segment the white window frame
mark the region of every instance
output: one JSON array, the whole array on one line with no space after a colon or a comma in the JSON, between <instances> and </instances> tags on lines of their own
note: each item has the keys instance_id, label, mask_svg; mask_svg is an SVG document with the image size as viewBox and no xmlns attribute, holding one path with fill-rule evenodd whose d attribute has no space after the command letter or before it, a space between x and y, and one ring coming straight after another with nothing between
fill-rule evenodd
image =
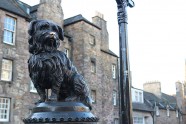
<instances>
[{"instance_id":1,"label":"white window frame","mask_svg":"<svg viewBox=\"0 0 186 124\"><path fill-rule=\"evenodd\" d=\"M4 59L3 57L2 61L1 74L1 80L4 81L12 81L13 65L13 61L8 59ZM4 72L5 73L8 72L8 78L3 77ZM11 65L6 65L8 63ZM11 66L8 68L6 67Z\"/></svg>"},{"instance_id":2,"label":"white window frame","mask_svg":"<svg viewBox=\"0 0 186 124\"><path fill-rule=\"evenodd\" d=\"M168 107L167 109L167 115L169 118L170 115L170 111Z\"/></svg>"},{"instance_id":3,"label":"white window frame","mask_svg":"<svg viewBox=\"0 0 186 124\"><path fill-rule=\"evenodd\" d=\"M118 118L114 118L114 124L119 124L119 119Z\"/></svg>"},{"instance_id":4,"label":"white window frame","mask_svg":"<svg viewBox=\"0 0 186 124\"><path fill-rule=\"evenodd\" d=\"M178 119L179 115L178 110L176 110L176 116Z\"/></svg>"},{"instance_id":5,"label":"white window frame","mask_svg":"<svg viewBox=\"0 0 186 124\"><path fill-rule=\"evenodd\" d=\"M91 90L91 93L92 103L96 103L96 90Z\"/></svg>"},{"instance_id":6,"label":"white window frame","mask_svg":"<svg viewBox=\"0 0 186 124\"><path fill-rule=\"evenodd\" d=\"M8 98L0 97L0 122L9 122L10 114L10 98Z\"/></svg>"},{"instance_id":7,"label":"white window frame","mask_svg":"<svg viewBox=\"0 0 186 124\"><path fill-rule=\"evenodd\" d=\"M168 104L166 108L167 110L167 115L169 118L170 114L170 109Z\"/></svg>"},{"instance_id":8,"label":"white window frame","mask_svg":"<svg viewBox=\"0 0 186 124\"><path fill-rule=\"evenodd\" d=\"M132 100L133 102L144 103L144 98L143 100L144 95L143 97L143 91L141 90L136 89L132 88Z\"/></svg>"},{"instance_id":9,"label":"white window frame","mask_svg":"<svg viewBox=\"0 0 186 124\"><path fill-rule=\"evenodd\" d=\"M16 19L12 17L7 15L5 18L4 23L4 28L3 39L3 43L10 44L11 45L15 45L15 41L16 29ZM12 37L11 35L12 41L8 41L4 40L7 38L4 38L8 36L4 33L7 32L12 33ZM9 20L13 20L14 24L14 25L8 22L8 18ZM12 30L11 30L5 27L9 27L8 26L14 29Z\"/></svg>"},{"instance_id":10,"label":"white window frame","mask_svg":"<svg viewBox=\"0 0 186 124\"><path fill-rule=\"evenodd\" d=\"M159 107L157 106L155 106L156 117L157 116L161 115L160 114L159 111Z\"/></svg>"},{"instance_id":11,"label":"white window frame","mask_svg":"<svg viewBox=\"0 0 186 124\"><path fill-rule=\"evenodd\" d=\"M113 93L113 105L116 106L117 104L117 91L114 90Z\"/></svg>"},{"instance_id":12,"label":"white window frame","mask_svg":"<svg viewBox=\"0 0 186 124\"><path fill-rule=\"evenodd\" d=\"M135 91L135 101L138 102L138 91Z\"/></svg>"},{"instance_id":13,"label":"white window frame","mask_svg":"<svg viewBox=\"0 0 186 124\"><path fill-rule=\"evenodd\" d=\"M143 96L142 92L138 92L139 94L139 102L142 103L143 102L142 98L143 100L142 94Z\"/></svg>"},{"instance_id":14,"label":"white window frame","mask_svg":"<svg viewBox=\"0 0 186 124\"><path fill-rule=\"evenodd\" d=\"M65 53L68 58L69 58L69 49L67 48L65 48Z\"/></svg>"},{"instance_id":15,"label":"white window frame","mask_svg":"<svg viewBox=\"0 0 186 124\"><path fill-rule=\"evenodd\" d=\"M144 124L144 117L139 117L135 116L134 118L133 116L133 124ZM142 123L141 121L142 119Z\"/></svg>"},{"instance_id":16,"label":"white window frame","mask_svg":"<svg viewBox=\"0 0 186 124\"><path fill-rule=\"evenodd\" d=\"M115 79L116 79L116 65L114 64L112 64L112 78Z\"/></svg>"},{"instance_id":17,"label":"white window frame","mask_svg":"<svg viewBox=\"0 0 186 124\"><path fill-rule=\"evenodd\" d=\"M91 35L90 36L90 42L88 42L92 45L95 45L95 36Z\"/></svg>"},{"instance_id":18,"label":"white window frame","mask_svg":"<svg viewBox=\"0 0 186 124\"><path fill-rule=\"evenodd\" d=\"M91 61L91 71L92 73L96 73L96 65L95 61Z\"/></svg>"},{"instance_id":19,"label":"white window frame","mask_svg":"<svg viewBox=\"0 0 186 124\"><path fill-rule=\"evenodd\" d=\"M35 87L34 86L33 82L31 80L30 83L30 92L35 93L37 93L37 91Z\"/></svg>"}]
</instances>

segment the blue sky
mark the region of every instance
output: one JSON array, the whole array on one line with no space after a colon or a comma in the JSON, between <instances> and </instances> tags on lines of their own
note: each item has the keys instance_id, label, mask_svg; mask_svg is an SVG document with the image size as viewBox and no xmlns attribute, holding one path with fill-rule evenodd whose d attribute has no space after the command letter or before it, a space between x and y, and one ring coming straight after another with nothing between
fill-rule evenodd
<instances>
[{"instance_id":1,"label":"blue sky","mask_svg":"<svg viewBox=\"0 0 186 124\"><path fill-rule=\"evenodd\" d=\"M128 8L128 38L129 46L130 68L132 72L132 85L137 88L143 88L143 83L156 80L161 82L162 86L162 91L169 94L175 94L175 81L184 81L185 70L186 46L186 1L184 0L134 0L135 4L135 8ZM117 8L115 0L97 0L62 0L62 5L65 19L66 18L74 16L78 14L82 14L86 18L91 21L91 17L95 16L95 11L102 13L107 23L109 35L110 49L117 54L119 53L118 46L119 46L118 35L117 12ZM33 5L39 3L39 0L21 0L27 3Z\"/></svg>"}]
</instances>

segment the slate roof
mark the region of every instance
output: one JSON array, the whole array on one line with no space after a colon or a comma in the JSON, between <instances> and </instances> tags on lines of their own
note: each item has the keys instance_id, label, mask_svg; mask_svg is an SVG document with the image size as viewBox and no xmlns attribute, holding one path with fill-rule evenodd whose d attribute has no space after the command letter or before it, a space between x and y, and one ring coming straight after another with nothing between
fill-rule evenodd
<instances>
[{"instance_id":1,"label":"slate roof","mask_svg":"<svg viewBox=\"0 0 186 124\"><path fill-rule=\"evenodd\" d=\"M177 102L175 96L173 96L163 93L161 94L161 98L157 97L155 94L148 92L144 91L143 90L132 87L132 88L143 91L143 92L144 103L140 103L134 102L132 103L133 107L133 110L140 111L148 112L153 111L155 106L158 106L160 110L161 109L165 109L166 110L168 106L170 110L175 111L176 109L180 109L178 108L177 107Z\"/></svg>"},{"instance_id":2,"label":"slate roof","mask_svg":"<svg viewBox=\"0 0 186 124\"><path fill-rule=\"evenodd\" d=\"M132 103L133 110L140 111L153 112L153 108L149 107L148 105L144 103L139 103L136 102Z\"/></svg>"},{"instance_id":3,"label":"slate roof","mask_svg":"<svg viewBox=\"0 0 186 124\"><path fill-rule=\"evenodd\" d=\"M119 58L115 53L110 50L105 50L101 49L101 51L108 54L116 57Z\"/></svg>"},{"instance_id":4,"label":"slate roof","mask_svg":"<svg viewBox=\"0 0 186 124\"><path fill-rule=\"evenodd\" d=\"M37 11L38 8L40 4L36 4L38 5L35 5L31 7L30 6L30 11L31 13Z\"/></svg>"},{"instance_id":5,"label":"slate roof","mask_svg":"<svg viewBox=\"0 0 186 124\"><path fill-rule=\"evenodd\" d=\"M64 26L66 26L82 21L84 21L89 24L99 29L101 29L101 28L89 21L80 14L75 16L74 16L70 18L65 19L64 22Z\"/></svg>"},{"instance_id":6,"label":"slate roof","mask_svg":"<svg viewBox=\"0 0 186 124\"><path fill-rule=\"evenodd\" d=\"M159 106L160 109L167 109L167 106L169 106L170 110L176 110L177 105L176 98L174 96L168 95L164 93L163 92L161 98L159 98L153 94L148 92L143 91L144 97L144 98L147 102L148 105L152 107L156 106L155 105Z\"/></svg>"},{"instance_id":7,"label":"slate roof","mask_svg":"<svg viewBox=\"0 0 186 124\"><path fill-rule=\"evenodd\" d=\"M11 13L13 13L19 16L23 17L27 19L31 18L30 17L23 9L19 3L20 2L18 2L15 0L0 0L0 9L6 10L7 11Z\"/></svg>"}]
</instances>

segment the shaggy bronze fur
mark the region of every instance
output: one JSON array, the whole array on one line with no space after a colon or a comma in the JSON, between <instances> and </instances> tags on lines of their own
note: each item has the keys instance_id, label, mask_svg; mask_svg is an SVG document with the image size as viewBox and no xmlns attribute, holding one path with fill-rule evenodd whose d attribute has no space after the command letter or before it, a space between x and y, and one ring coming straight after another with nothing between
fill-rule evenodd
<instances>
[{"instance_id":1,"label":"shaggy bronze fur","mask_svg":"<svg viewBox=\"0 0 186 124\"><path fill-rule=\"evenodd\" d=\"M51 89L52 92L50 97L49 100L54 101L77 101L82 102L90 108L91 108L91 99L89 96L89 91L85 81L83 77L78 73L76 68L72 63L67 57L66 54L61 51L57 50L60 44L60 40L64 40L63 32L62 28L57 25L54 23L48 20L35 20L30 23L30 24L28 32L30 36L29 41L29 51L31 55L28 61L28 65L29 69L30 77L41 99L37 102L42 102L46 101L47 97L47 95L45 91L45 89Z\"/></svg>"}]
</instances>

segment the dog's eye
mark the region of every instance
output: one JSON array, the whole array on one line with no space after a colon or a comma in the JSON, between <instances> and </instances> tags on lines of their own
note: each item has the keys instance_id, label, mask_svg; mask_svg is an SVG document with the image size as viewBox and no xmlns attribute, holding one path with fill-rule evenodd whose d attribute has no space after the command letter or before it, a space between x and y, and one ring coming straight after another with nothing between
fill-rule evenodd
<instances>
[{"instance_id":1,"label":"dog's eye","mask_svg":"<svg viewBox=\"0 0 186 124\"><path fill-rule=\"evenodd\" d=\"M44 30L49 28L49 26L48 25L44 25L39 28L42 30Z\"/></svg>"},{"instance_id":2,"label":"dog's eye","mask_svg":"<svg viewBox=\"0 0 186 124\"><path fill-rule=\"evenodd\" d=\"M58 29L55 27L53 27L52 30L56 32L58 32Z\"/></svg>"}]
</instances>

